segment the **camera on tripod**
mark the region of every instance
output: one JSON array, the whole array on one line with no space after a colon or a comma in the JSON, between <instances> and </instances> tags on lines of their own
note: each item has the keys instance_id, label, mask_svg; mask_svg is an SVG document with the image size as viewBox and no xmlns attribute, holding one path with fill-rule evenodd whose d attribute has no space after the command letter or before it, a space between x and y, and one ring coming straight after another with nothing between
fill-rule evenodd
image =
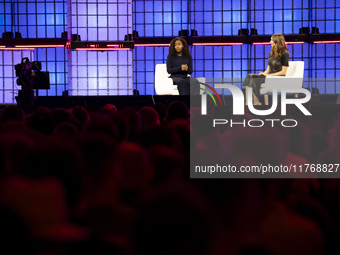
<instances>
[{"instance_id":1,"label":"camera on tripod","mask_svg":"<svg viewBox=\"0 0 340 255\"><path fill-rule=\"evenodd\" d=\"M15 65L16 75L18 77L17 81L17 85L21 85L23 90L24 89L50 89L49 75L49 71L41 71L41 63L40 61L36 61L30 62L28 58L23 58L21 64L19 64Z\"/></svg>"},{"instance_id":2,"label":"camera on tripod","mask_svg":"<svg viewBox=\"0 0 340 255\"><path fill-rule=\"evenodd\" d=\"M34 90L41 89L50 89L49 75L49 71L41 71L41 61L36 61L30 62L28 58L23 58L20 64L15 65L16 75L18 77L17 81L17 85L21 85L21 90L18 91L18 95L16 99L19 106L27 109L33 107L34 103Z\"/></svg>"}]
</instances>

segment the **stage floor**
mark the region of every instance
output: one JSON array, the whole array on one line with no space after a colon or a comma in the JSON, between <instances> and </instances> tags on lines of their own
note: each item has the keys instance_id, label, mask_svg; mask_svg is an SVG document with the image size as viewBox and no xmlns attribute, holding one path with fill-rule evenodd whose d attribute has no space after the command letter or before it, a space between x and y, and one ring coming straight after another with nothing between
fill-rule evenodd
<instances>
[{"instance_id":1,"label":"stage floor","mask_svg":"<svg viewBox=\"0 0 340 255\"><path fill-rule=\"evenodd\" d=\"M54 108L58 107L67 108L72 108L75 106L83 106L88 108L95 107L101 107L107 104L113 104L117 106L117 107L122 106L130 107L138 109L143 106L152 106L157 103L161 103L167 106L172 102L176 101L180 101L184 102L188 106L190 106L190 98L189 96L151 95L143 95L141 96L64 96L39 96L35 104L36 107L45 106L45 107ZM312 95L310 102L311 105L335 105L337 101L339 95L335 94L329 95ZM226 105L232 105L232 96L221 96L222 102ZM191 106L200 107L200 96L198 96L194 99L195 103L191 102ZM269 94L269 106L271 103L271 97Z\"/></svg>"},{"instance_id":2,"label":"stage floor","mask_svg":"<svg viewBox=\"0 0 340 255\"><path fill-rule=\"evenodd\" d=\"M201 97L199 96L194 97L184 96L175 96L165 95L161 96L155 95L143 95L141 96L39 96L35 103L34 108L40 107L57 108L72 108L75 106L84 106L90 111L95 111L107 104L114 104L119 109L125 107L130 107L137 110L144 106L152 106L158 103L162 103L166 106L175 101L183 101L187 106L200 107L201 105ZM311 99L308 104L311 106L312 110L316 112L323 111L329 111L333 114L340 112L340 99L337 105L336 103L339 95L334 94L330 95L312 95ZM232 96L221 96L222 104L232 107ZM262 106L263 110L271 107L271 96L269 96L269 106ZM0 104L0 109L5 107L9 104ZM279 99L278 105L280 105L280 97Z\"/></svg>"}]
</instances>

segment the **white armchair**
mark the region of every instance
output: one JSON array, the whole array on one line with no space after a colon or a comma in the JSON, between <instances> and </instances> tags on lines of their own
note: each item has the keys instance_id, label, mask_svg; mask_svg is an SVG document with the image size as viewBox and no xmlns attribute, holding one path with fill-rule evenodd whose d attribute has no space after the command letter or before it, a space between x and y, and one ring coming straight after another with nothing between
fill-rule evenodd
<instances>
[{"instance_id":1,"label":"white armchair","mask_svg":"<svg viewBox=\"0 0 340 255\"><path fill-rule=\"evenodd\" d=\"M303 83L304 63L303 61L289 61L289 67L288 65L286 76L267 76L265 82L266 83L261 84L260 94L263 94L264 96L265 105L268 105L268 94L271 94L274 88L277 89L278 93L282 92L281 91L280 88L302 88Z\"/></svg>"},{"instance_id":2,"label":"white armchair","mask_svg":"<svg viewBox=\"0 0 340 255\"><path fill-rule=\"evenodd\" d=\"M155 89L157 94L160 95L179 95L179 92L177 88L177 85L174 85L173 82L172 78L167 78L171 75L167 72L166 64L157 64L155 70ZM205 83L205 79L206 78L202 77L200 78L196 78L199 82L204 83ZM204 89L206 87L200 83L200 87ZM204 90L200 90L200 94L203 94Z\"/></svg>"}]
</instances>

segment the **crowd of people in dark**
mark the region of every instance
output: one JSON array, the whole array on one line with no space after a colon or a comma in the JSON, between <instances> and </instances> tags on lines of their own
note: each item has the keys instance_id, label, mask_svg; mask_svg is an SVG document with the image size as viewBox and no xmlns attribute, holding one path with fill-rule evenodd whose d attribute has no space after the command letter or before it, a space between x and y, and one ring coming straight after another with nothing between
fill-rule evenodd
<instances>
[{"instance_id":1,"label":"crowd of people in dark","mask_svg":"<svg viewBox=\"0 0 340 255\"><path fill-rule=\"evenodd\" d=\"M327 124L312 117L290 112L300 122L296 128L266 128L252 129L245 127L221 128L217 134L208 129L200 130L190 125L201 118L199 109L190 109L183 102L174 102L167 106L159 103L152 107L146 106L137 109L109 104L94 110L89 110L79 105L71 109L41 107L28 114L16 106L8 106L1 111L0 127L0 230L2 238L1 253L6 254L107 254L142 255L146 254L179 255L219 254L246 255L250 254L273 255L297 254L302 255L336 254L340 227L340 180L336 178L320 178L317 173L302 179L289 175L285 178L269 179L263 178L225 179L190 179L190 153L193 149L204 160L214 160L235 165L254 165L266 162L274 165L285 164L340 164L340 117L333 114ZM216 151L216 158L204 158ZM249 113L245 118L253 117Z\"/></svg>"}]
</instances>

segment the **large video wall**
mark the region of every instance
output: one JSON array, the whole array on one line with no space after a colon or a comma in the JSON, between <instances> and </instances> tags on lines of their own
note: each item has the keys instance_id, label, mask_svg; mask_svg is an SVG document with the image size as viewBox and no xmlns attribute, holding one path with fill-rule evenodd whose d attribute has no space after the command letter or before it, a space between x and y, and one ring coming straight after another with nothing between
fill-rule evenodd
<instances>
[{"instance_id":1,"label":"large video wall","mask_svg":"<svg viewBox=\"0 0 340 255\"><path fill-rule=\"evenodd\" d=\"M274 33L281 33L285 35L298 34L301 27L309 27L311 33L313 27L317 27L320 34L329 33L340 33L340 0L233 0L229 1L217 0L172 1L164 0L162 1L136 1L134 7L134 26L140 37L177 36L180 29L196 30L198 36L225 36L238 35L239 29L256 29L259 35L270 35ZM190 47L194 62L194 71L193 76L211 78L245 78L249 72L258 72L266 69L270 45L243 44L230 46L194 46ZM304 42L306 43L288 45L291 60L301 60L305 62L304 78L340 78L340 43L325 43L317 44ZM165 63L168 50L167 47L138 47L134 51L134 84L141 93L154 94L153 78L154 74L154 65L161 62ZM329 94L340 93L340 85L334 83L318 83L319 92Z\"/></svg>"}]
</instances>

